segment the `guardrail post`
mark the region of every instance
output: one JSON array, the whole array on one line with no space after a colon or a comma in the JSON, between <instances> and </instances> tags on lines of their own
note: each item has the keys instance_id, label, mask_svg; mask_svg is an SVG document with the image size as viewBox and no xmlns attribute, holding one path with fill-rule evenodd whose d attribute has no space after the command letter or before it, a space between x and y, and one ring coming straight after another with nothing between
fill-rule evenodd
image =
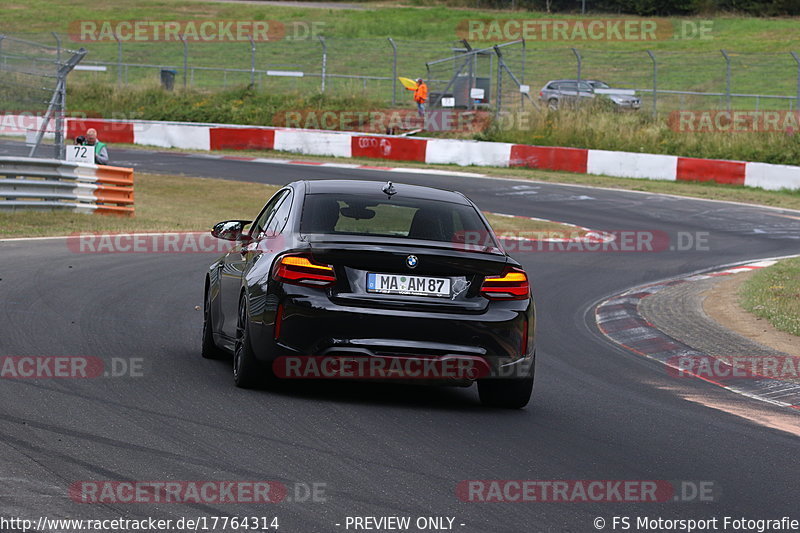
<instances>
[{"instance_id":1,"label":"guardrail post","mask_svg":"<svg viewBox=\"0 0 800 533\"><path fill-rule=\"evenodd\" d=\"M120 86L122 82L122 43L117 34L115 32L114 37L117 43L117 85Z\"/></svg>"},{"instance_id":2,"label":"guardrail post","mask_svg":"<svg viewBox=\"0 0 800 533\"><path fill-rule=\"evenodd\" d=\"M727 111L730 112L731 110L731 65L730 58L726 50L720 50L726 62L726 101Z\"/></svg>"},{"instance_id":3,"label":"guardrail post","mask_svg":"<svg viewBox=\"0 0 800 533\"><path fill-rule=\"evenodd\" d=\"M797 108L800 109L800 58L796 52L792 51L791 54L797 64L798 69L797 70Z\"/></svg>"},{"instance_id":4,"label":"guardrail post","mask_svg":"<svg viewBox=\"0 0 800 533\"><path fill-rule=\"evenodd\" d=\"M651 59L653 64L653 109L652 111L654 120L657 119L657 69L657 62L655 56L651 50L645 50Z\"/></svg>"},{"instance_id":5,"label":"guardrail post","mask_svg":"<svg viewBox=\"0 0 800 533\"><path fill-rule=\"evenodd\" d=\"M393 66L392 73L393 71L392 92L392 106L396 106L398 76L397 75L397 48L396 44L393 39L389 36L388 40L392 47L393 51Z\"/></svg>"},{"instance_id":6,"label":"guardrail post","mask_svg":"<svg viewBox=\"0 0 800 533\"><path fill-rule=\"evenodd\" d=\"M183 33L180 37L183 44L183 88L186 89L187 87L187 82L188 60L188 47L187 42Z\"/></svg>"},{"instance_id":7,"label":"guardrail post","mask_svg":"<svg viewBox=\"0 0 800 533\"><path fill-rule=\"evenodd\" d=\"M256 52L256 48L255 43L252 37L249 38L251 49L250 48L251 55L251 78L250 85L255 87L255 63L256 59L255 56Z\"/></svg>"},{"instance_id":8,"label":"guardrail post","mask_svg":"<svg viewBox=\"0 0 800 533\"><path fill-rule=\"evenodd\" d=\"M326 82L327 60L327 44L323 36L318 36L322 47L322 60L321 83L321 92L324 93L326 88Z\"/></svg>"}]
</instances>

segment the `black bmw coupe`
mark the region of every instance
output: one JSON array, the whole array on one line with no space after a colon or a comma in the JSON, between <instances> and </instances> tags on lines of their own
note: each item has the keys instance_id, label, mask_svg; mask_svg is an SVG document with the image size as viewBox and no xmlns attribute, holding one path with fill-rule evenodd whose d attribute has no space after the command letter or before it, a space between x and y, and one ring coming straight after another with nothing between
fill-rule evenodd
<instances>
[{"instance_id":1,"label":"black bmw coupe","mask_svg":"<svg viewBox=\"0 0 800 533\"><path fill-rule=\"evenodd\" d=\"M211 232L215 237L235 242L229 252L211 265L206 276L202 355L211 359L233 354L233 375L236 386L251 387L279 378L307 378L386 379L467 386L477 383L482 404L519 409L528 403L533 388L535 315L528 277L518 262L507 254L478 207L461 193L420 186L353 180L322 180L290 182L272 197L254 221L234 220L218 223Z\"/></svg>"}]
</instances>

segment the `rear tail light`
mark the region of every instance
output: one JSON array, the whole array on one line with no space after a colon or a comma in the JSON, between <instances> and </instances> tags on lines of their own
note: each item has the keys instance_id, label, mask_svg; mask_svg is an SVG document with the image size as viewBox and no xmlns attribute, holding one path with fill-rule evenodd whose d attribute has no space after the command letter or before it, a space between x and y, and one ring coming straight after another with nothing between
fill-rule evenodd
<instances>
[{"instance_id":1,"label":"rear tail light","mask_svg":"<svg viewBox=\"0 0 800 533\"><path fill-rule=\"evenodd\" d=\"M315 286L328 286L333 284L336 280L335 272L332 266L317 263L312 260L310 255L299 254L297 255L286 255L280 258L276 264L273 273L273 277L277 280L292 284Z\"/></svg>"},{"instance_id":2,"label":"rear tail light","mask_svg":"<svg viewBox=\"0 0 800 533\"><path fill-rule=\"evenodd\" d=\"M493 300L523 300L529 298L529 283L526 273L521 268L512 267L499 276L489 276L485 277L481 290L481 294L487 298Z\"/></svg>"}]
</instances>

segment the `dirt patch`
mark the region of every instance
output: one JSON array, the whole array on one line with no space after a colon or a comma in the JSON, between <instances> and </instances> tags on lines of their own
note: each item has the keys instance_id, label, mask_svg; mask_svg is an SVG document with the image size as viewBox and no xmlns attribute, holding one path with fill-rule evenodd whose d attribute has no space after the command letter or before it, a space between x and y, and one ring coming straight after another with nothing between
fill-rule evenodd
<instances>
[{"instance_id":1,"label":"dirt patch","mask_svg":"<svg viewBox=\"0 0 800 533\"><path fill-rule=\"evenodd\" d=\"M767 320L755 316L744 310L739 303L739 287L756 272L752 271L745 273L735 274L725 278L704 293L703 309L708 316L723 326L753 341L795 357L800 357L800 339L796 336L775 329Z\"/></svg>"}]
</instances>

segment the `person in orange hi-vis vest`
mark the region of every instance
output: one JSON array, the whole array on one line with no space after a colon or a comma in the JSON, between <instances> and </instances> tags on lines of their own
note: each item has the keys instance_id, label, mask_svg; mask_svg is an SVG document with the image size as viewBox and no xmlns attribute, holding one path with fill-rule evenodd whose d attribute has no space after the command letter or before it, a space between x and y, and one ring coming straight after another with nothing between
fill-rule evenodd
<instances>
[{"instance_id":1,"label":"person in orange hi-vis vest","mask_svg":"<svg viewBox=\"0 0 800 533\"><path fill-rule=\"evenodd\" d=\"M418 78L416 81L417 83L416 87L412 89L407 87L408 90L414 90L414 99L417 104L418 112L420 117L424 117L425 109L425 104L427 100L428 94L428 89L422 78Z\"/></svg>"}]
</instances>

